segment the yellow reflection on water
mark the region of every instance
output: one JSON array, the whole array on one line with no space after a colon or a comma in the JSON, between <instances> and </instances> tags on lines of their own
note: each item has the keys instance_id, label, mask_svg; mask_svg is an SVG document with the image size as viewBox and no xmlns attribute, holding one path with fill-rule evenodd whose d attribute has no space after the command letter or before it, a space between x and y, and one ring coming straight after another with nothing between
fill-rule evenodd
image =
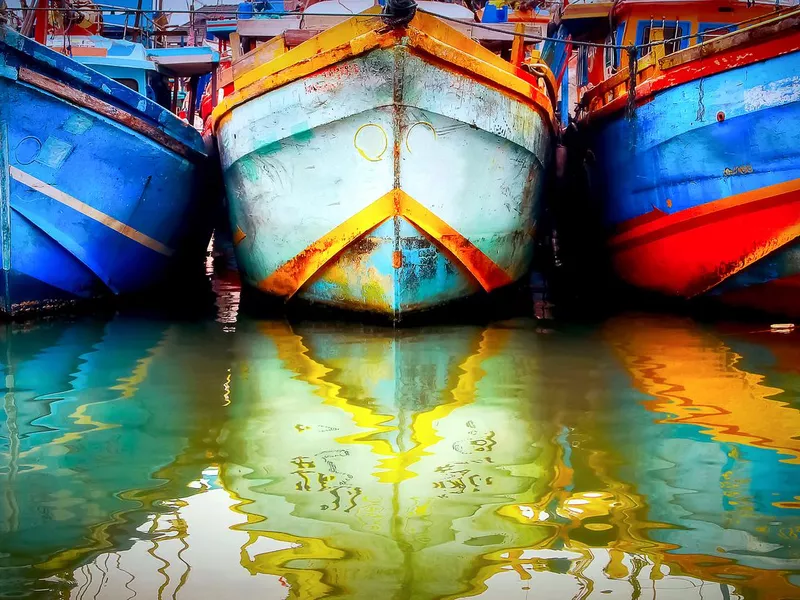
<instances>
[{"instance_id":1,"label":"yellow reflection on water","mask_svg":"<svg viewBox=\"0 0 800 600\"><path fill-rule=\"evenodd\" d=\"M612 320L607 326L607 333L632 376L637 388L653 398L646 403L647 409L668 415L663 422L696 425L716 441L775 449L789 463L800 464L800 410L777 397L785 390L768 385L763 374L750 372L739 367L743 357L711 332L691 325L689 320L666 317L640 317ZM800 371L800 363L793 366Z\"/></svg>"},{"instance_id":2,"label":"yellow reflection on water","mask_svg":"<svg viewBox=\"0 0 800 600\"><path fill-rule=\"evenodd\" d=\"M353 325L243 320L214 334L188 326L157 326L143 336L138 322L69 331L54 345L66 358L63 373L41 382L40 353L9 351L6 370L6 426L0 432L0 480L16 503L16 514L0 505L0 577L28 564L34 586L74 598L217 598L223 596L285 598L699 598L800 598L800 510L796 509L800 375L770 338L716 331L689 321L635 316L616 318L595 329L541 331L525 319L486 326L453 326L398 330ZM21 497L77 516L71 519L50 519L20 503Z\"/></svg>"}]
</instances>

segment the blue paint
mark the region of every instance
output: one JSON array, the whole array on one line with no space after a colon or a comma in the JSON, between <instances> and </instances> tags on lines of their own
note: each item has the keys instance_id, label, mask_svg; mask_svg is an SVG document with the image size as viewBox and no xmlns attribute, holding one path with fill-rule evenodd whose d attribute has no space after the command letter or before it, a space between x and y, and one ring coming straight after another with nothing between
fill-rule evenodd
<instances>
[{"instance_id":1,"label":"blue paint","mask_svg":"<svg viewBox=\"0 0 800 600\"><path fill-rule=\"evenodd\" d=\"M667 89L655 95L652 100L638 107L634 119L628 119L621 112L593 129L593 144L598 161L592 175L603 196L607 225L614 226L657 209L669 214L741 193L800 178L800 97L794 97L800 84L794 80L800 72L800 53L793 53ZM725 170L751 166L752 173L727 175ZM775 102L764 104L759 99L766 92ZM719 112L726 114L723 122L716 121Z\"/></svg>"},{"instance_id":2,"label":"blue paint","mask_svg":"<svg viewBox=\"0 0 800 600\"><path fill-rule=\"evenodd\" d=\"M7 284L3 285L6 313L110 293L131 293L156 282L185 250L190 238L199 245L196 198L206 157L201 136L150 100L84 66L5 29L0 29L0 54L7 65L32 70L112 104L187 145L188 159L127 127L24 83L0 78L3 118L8 130L3 137L5 152L0 152L0 180L8 191L2 195L9 208L8 248L2 248ZM175 252L163 253L125 236L100 221L104 218L86 216L93 210L114 219ZM88 206L81 211L53 197L63 194ZM57 190L39 191L20 178L33 178Z\"/></svg>"},{"instance_id":3,"label":"blue paint","mask_svg":"<svg viewBox=\"0 0 800 600\"><path fill-rule=\"evenodd\" d=\"M504 6L500 8L491 3L487 3L484 7L484 9L481 21L485 23L493 23L508 22L508 6Z\"/></svg>"}]
</instances>

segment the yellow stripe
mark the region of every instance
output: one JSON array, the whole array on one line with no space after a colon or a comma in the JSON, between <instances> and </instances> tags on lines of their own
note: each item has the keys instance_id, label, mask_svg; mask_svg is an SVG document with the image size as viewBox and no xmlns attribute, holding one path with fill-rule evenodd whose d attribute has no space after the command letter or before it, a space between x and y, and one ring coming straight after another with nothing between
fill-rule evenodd
<instances>
[{"instance_id":1,"label":"yellow stripe","mask_svg":"<svg viewBox=\"0 0 800 600\"><path fill-rule=\"evenodd\" d=\"M379 225L394 214L395 191L392 190L338 226L283 265L258 284L259 289L289 299L316 273L326 264L357 239Z\"/></svg>"},{"instance_id":2,"label":"yellow stripe","mask_svg":"<svg viewBox=\"0 0 800 600\"><path fill-rule=\"evenodd\" d=\"M170 256L175 252L160 242L136 230L129 226L65 193L27 173L10 165L9 169L11 177L17 181L61 203L102 224L128 238L165 256Z\"/></svg>"},{"instance_id":3,"label":"yellow stripe","mask_svg":"<svg viewBox=\"0 0 800 600\"><path fill-rule=\"evenodd\" d=\"M284 264L258 284L258 289L289 299L312 277L353 242L393 216L402 216L411 222L431 238L437 245L450 253L476 280L488 292L513 282L511 277L464 236L401 189L395 188L345 221Z\"/></svg>"}]
</instances>

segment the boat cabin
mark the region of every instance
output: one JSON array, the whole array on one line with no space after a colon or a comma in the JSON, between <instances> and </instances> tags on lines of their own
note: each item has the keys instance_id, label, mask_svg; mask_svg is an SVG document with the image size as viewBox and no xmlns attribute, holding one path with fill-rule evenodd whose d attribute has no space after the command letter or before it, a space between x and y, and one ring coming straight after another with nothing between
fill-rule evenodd
<instances>
[{"instance_id":1,"label":"boat cabin","mask_svg":"<svg viewBox=\"0 0 800 600\"><path fill-rule=\"evenodd\" d=\"M664 36L664 54L668 55L734 31L751 20L768 15L789 2L732 0L623 0L616 2L594 2L587 0L568 4L564 9L563 22L575 39L602 43L612 46L645 46L655 41L655 35ZM581 47L577 50L576 81L578 89L594 87L628 66L622 49ZM640 49L638 57L642 58L652 52L652 46Z\"/></svg>"}]
</instances>

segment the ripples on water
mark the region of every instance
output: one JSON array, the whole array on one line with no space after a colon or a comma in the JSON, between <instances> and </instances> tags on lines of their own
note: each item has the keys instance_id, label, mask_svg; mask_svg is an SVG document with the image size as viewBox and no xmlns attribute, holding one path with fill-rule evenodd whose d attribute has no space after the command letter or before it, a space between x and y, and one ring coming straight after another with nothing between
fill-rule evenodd
<instances>
[{"instance_id":1,"label":"ripples on water","mask_svg":"<svg viewBox=\"0 0 800 600\"><path fill-rule=\"evenodd\" d=\"M410 598L626 598L659 599L800 598L800 335L703 325L684 318L628 314L594 326L542 328L527 318L480 326L444 326L397 330L354 325L254 320L237 314L238 288L234 280L216 279L218 319L205 322L163 321L125 316L6 325L0 329L0 356L4 384L0 424L0 597L71 598Z\"/></svg>"}]
</instances>

